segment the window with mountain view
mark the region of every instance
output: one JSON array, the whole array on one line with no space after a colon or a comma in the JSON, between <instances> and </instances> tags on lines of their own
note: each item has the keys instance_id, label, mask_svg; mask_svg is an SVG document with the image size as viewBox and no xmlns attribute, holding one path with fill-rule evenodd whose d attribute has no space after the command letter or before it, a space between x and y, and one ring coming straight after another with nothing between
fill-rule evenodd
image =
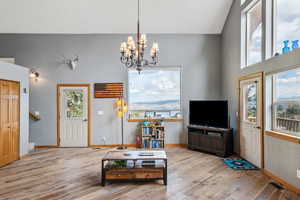
<instances>
[{"instance_id":1,"label":"window with mountain view","mask_svg":"<svg viewBox=\"0 0 300 200\"><path fill-rule=\"evenodd\" d=\"M275 51L281 54L283 46L283 41L285 40L289 40L291 45L293 40L299 40L300 36L300 14L299 10L300 6L300 1L298 0L274 0L275 5L274 20L274 25L275 47Z\"/></svg>"},{"instance_id":2,"label":"window with mountain view","mask_svg":"<svg viewBox=\"0 0 300 200\"><path fill-rule=\"evenodd\" d=\"M128 89L129 118L132 119L167 119L180 118L180 76L181 78L180 68L169 68L155 68L147 69L143 70L140 74L135 70L128 70L128 80L129 84Z\"/></svg>"},{"instance_id":3,"label":"window with mountain view","mask_svg":"<svg viewBox=\"0 0 300 200\"><path fill-rule=\"evenodd\" d=\"M273 101L274 99L273 106L273 130L283 132L295 136L300 136L300 69L296 69L288 71L280 73L273 76L274 80L274 84L273 93L274 94Z\"/></svg>"}]
</instances>

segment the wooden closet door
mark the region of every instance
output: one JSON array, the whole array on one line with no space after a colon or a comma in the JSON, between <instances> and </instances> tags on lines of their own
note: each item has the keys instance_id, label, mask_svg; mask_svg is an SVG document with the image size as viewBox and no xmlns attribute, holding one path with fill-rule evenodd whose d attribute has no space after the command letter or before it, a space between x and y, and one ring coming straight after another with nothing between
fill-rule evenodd
<instances>
[{"instance_id":1,"label":"wooden closet door","mask_svg":"<svg viewBox=\"0 0 300 200\"><path fill-rule=\"evenodd\" d=\"M19 158L19 113L20 115L19 106L19 83L15 82L5 81L0 81L0 166L2 166L12 162Z\"/></svg>"}]
</instances>

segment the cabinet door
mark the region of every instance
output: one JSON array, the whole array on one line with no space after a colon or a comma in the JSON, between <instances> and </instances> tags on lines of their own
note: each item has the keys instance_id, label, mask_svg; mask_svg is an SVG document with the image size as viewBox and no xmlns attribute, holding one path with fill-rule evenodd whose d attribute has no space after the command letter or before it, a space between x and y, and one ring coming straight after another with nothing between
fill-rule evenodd
<instances>
[{"instance_id":1,"label":"cabinet door","mask_svg":"<svg viewBox=\"0 0 300 200\"><path fill-rule=\"evenodd\" d=\"M200 134L196 133L191 133L191 131L188 135L188 144L190 145L194 145L198 146L200 141L199 142L200 139L199 138Z\"/></svg>"},{"instance_id":2,"label":"cabinet door","mask_svg":"<svg viewBox=\"0 0 300 200\"><path fill-rule=\"evenodd\" d=\"M19 83L7 81L0 81L0 167L18 159L19 155Z\"/></svg>"}]
</instances>

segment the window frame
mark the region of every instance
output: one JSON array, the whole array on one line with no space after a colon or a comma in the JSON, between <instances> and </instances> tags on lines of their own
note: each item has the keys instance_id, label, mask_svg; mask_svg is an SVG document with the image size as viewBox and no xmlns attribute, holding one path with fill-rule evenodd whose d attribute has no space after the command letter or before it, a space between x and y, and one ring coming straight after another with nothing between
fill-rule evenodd
<instances>
[{"instance_id":1,"label":"window frame","mask_svg":"<svg viewBox=\"0 0 300 200\"><path fill-rule=\"evenodd\" d=\"M244 0L246 1L242 4L241 5L241 65L241 69L254 65L263 61L265 56L264 52L264 48L265 36L264 38L265 33L264 28L265 30L265 22L264 17L265 13L264 10L265 5L263 0ZM258 3L261 3L262 11L261 9L262 17L262 25L261 44L261 59L258 63L248 64L249 45L248 22L249 24L248 15L249 11L255 7Z\"/></svg>"},{"instance_id":2,"label":"window frame","mask_svg":"<svg viewBox=\"0 0 300 200\"><path fill-rule=\"evenodd\" d=\"M127 118L129 122L133 122L149 120L154 120L173 121L182 121L183 118L182 113L182 66L153 66L149 67L144 67L143 70L155 70L153 69L160 70L165 70L167 71L169 69L178 70L180 79L179 84L180 93L179 100L179 106L180 106L179 110L136 110L131 110L130 108L129 101L130 103L129 86L129 71L132 70L136 70L134 69L128 69L127 72L127 90L128 108L128 113ZM180 115L180 118L170 118L172 117L166 118L130 118L129 113L131 112L129 111L146 112L166 112L179 111ZM140 72L143 73L143 71Z\"/></svg>"},{"instance_id":3,"label":"window frame","mask_svg":"<svg viewBox=\"0 0 300 200\"><path fill-rule=\"evenodd\" d=\"M296 136L294 132L289 131L280 129L277 128L277 124L276 120L277 118L276 109L276 105L281 104L291 104L300 105L300 100L299 102L295 101L277 101L276 96L276 76L280 73L288 72L289 71L296 70L297 68L293 69L292 69L279 72L278 73L272 74L272 81L271 88L272 86L271 93L272 97L271 98L271 131L275 132L280 134L280 133L284 134L288 136L295 137L300 139L300 136Z\"/></svg>"}]
</instances>

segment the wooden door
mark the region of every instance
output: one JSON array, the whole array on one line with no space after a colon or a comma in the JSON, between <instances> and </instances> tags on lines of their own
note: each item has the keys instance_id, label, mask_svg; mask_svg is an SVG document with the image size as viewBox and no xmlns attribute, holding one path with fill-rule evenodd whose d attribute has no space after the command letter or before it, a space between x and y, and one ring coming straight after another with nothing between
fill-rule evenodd
<instances>
[{"instance_id":1,"label":"wooden door","mask_svg":"<svg viewBox=\"0 0 300 200\"><path fill-rule=\"evenodd\" d=\"M8 164L18 159L19 159L19 117L20 113L19 108L20 103L19 102L20 97L19 93L20 87L19 83L10 81L6 81L0 80L0 166Z\"/></svg>"},{"instance_id":2,"label":"wooden door","mask_svg":"<svg viewBox=\"0 0 300 200\"><path fill-rule=\"evenodd\" d=\"M89 86L63 86L59 88L58 93L59 101L59 134L59 143L61 147L87 147L89 138L88 136L89 128Z\"/></svg>"},{"instance_id":3,"label":"wooden door","mask_svg":"<svg viewBox=\"0 0 300 200\"><path fill-rule=\"evenodd\" d=\"M240 111L239 116L240 150L240 155L242 157L258 167L263 168L263 104L262 106L263 98L263 85L262 76L252 76L239 81L239 87L240 88L239 101Z\"/></svg>"}]
</instances>

